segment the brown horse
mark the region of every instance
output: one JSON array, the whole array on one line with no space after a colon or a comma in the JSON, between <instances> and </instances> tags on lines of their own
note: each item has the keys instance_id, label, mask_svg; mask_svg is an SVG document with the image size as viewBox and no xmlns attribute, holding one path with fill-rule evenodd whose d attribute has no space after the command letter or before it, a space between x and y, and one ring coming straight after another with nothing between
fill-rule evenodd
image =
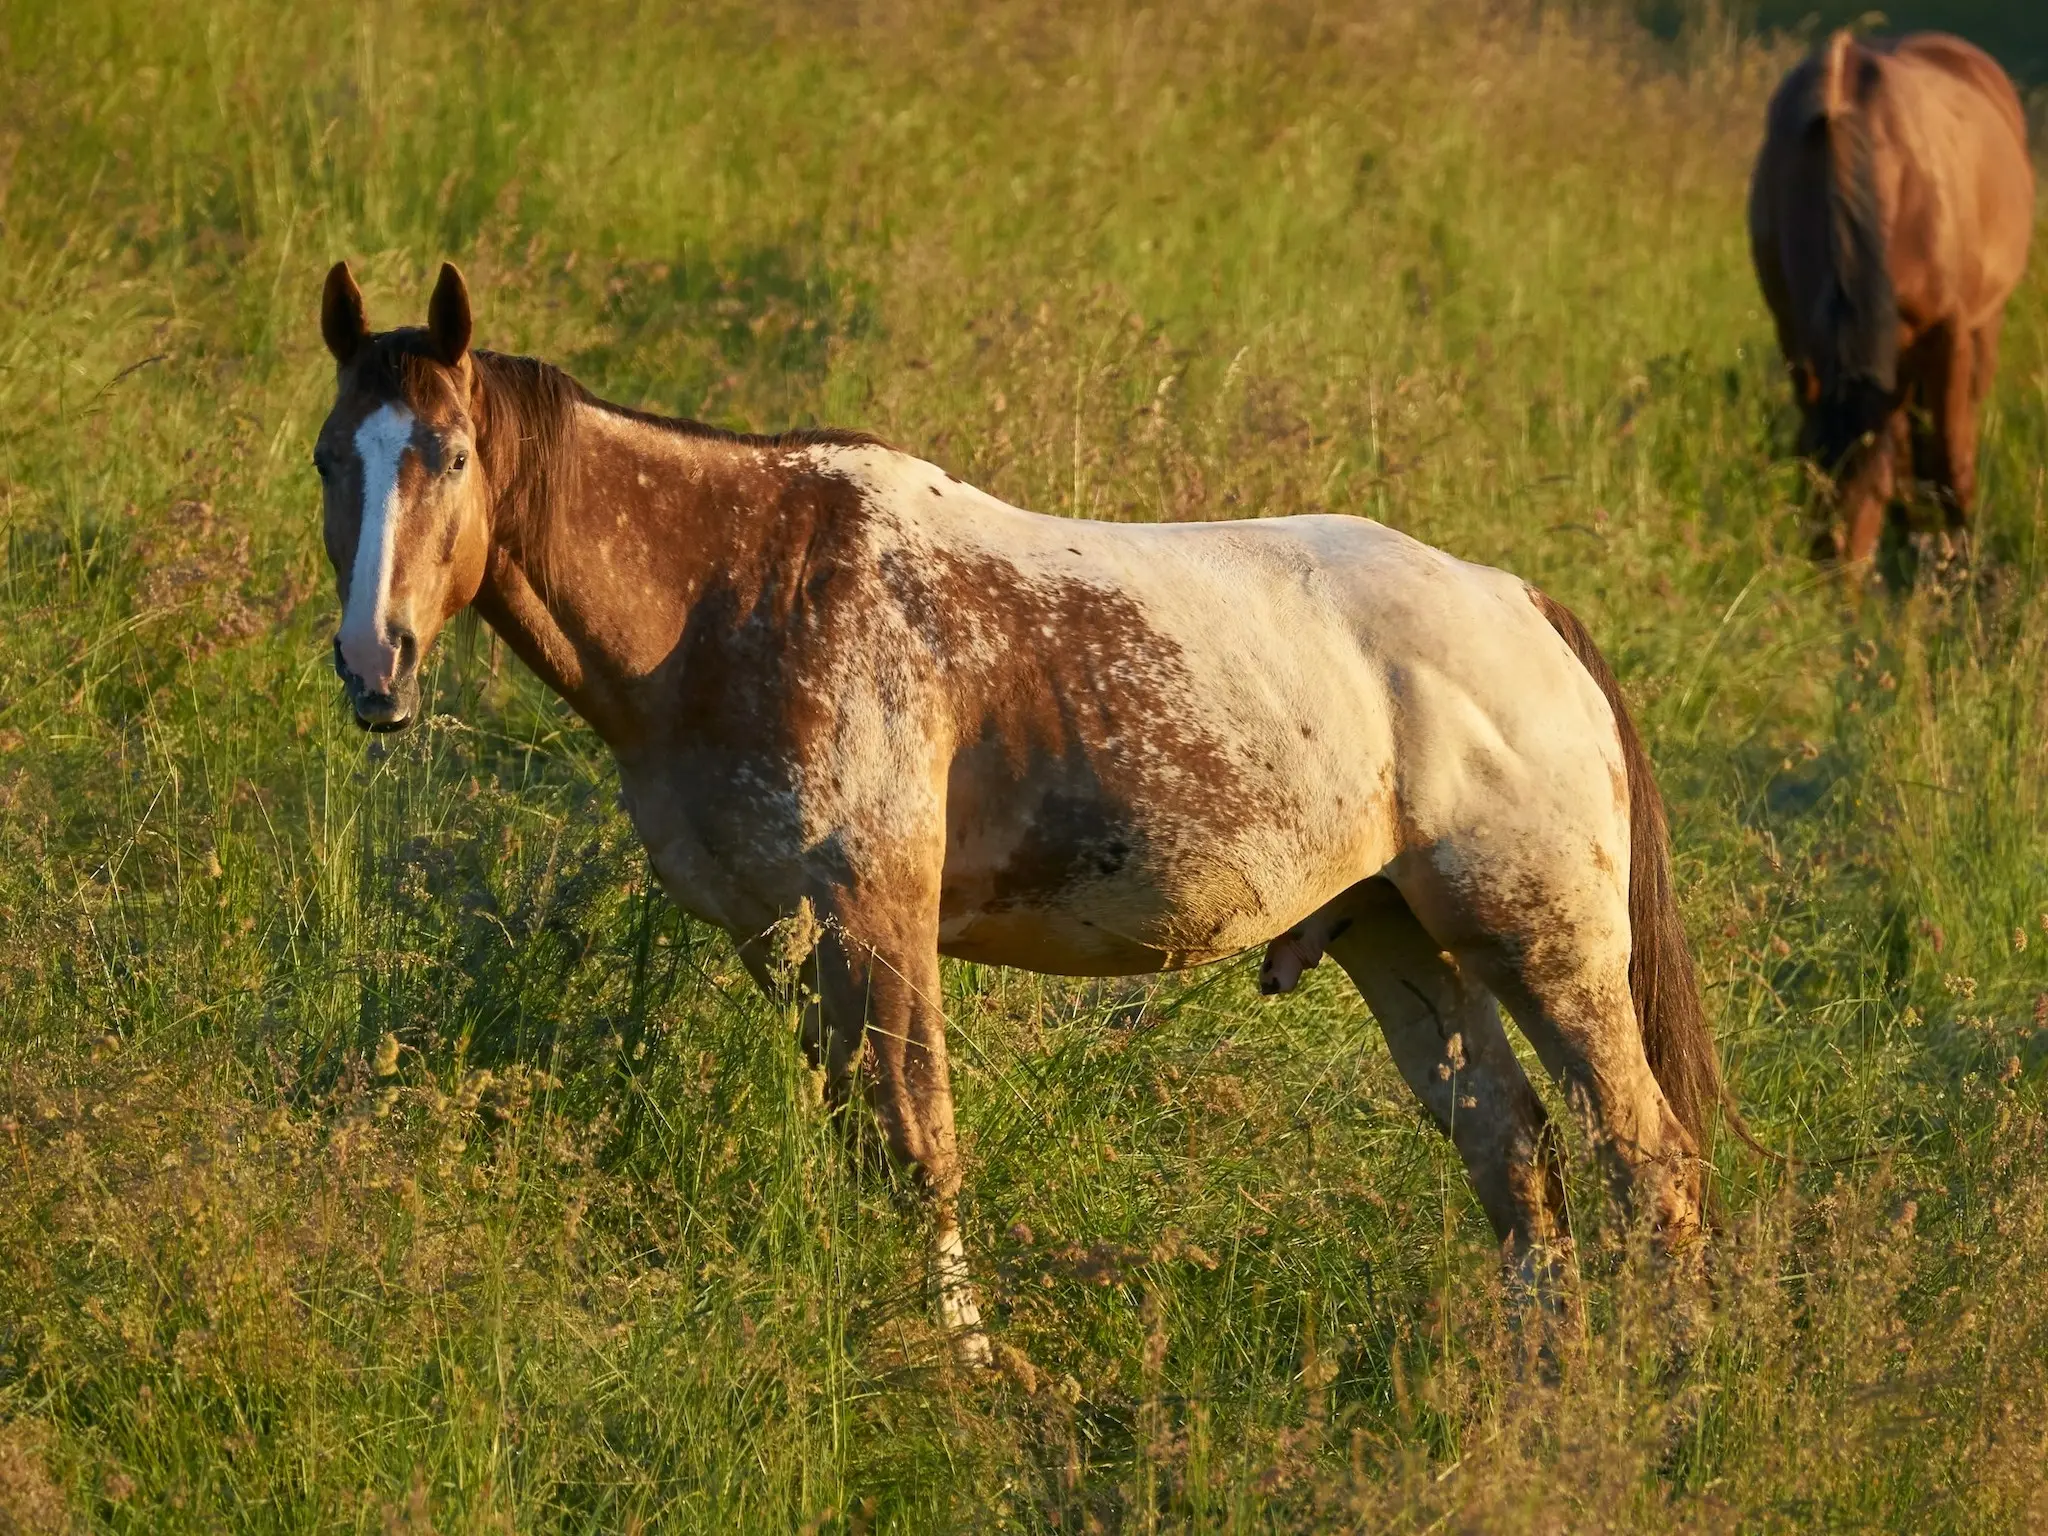
<instances>
[{"instance_id":1,"label":"brown horse","mask_svg":"<svg viewBox=\"0 0 2048 1536\"><path fill-rule=\"evenodd\" d=\"M1975 500L1978 414L1994 375L2004 304L2024 271L2033 222L2034 183L2022 108L2010 80L1987 55L1959 39L1935 33L1863 42L1840 30L1784 79L1772 99L1748 205L1752 253L1804 420L1799 450L1835 476L1838 523L1816 536L1815 555L1864 562L1876 548L1884 513L1904 479L1929 480L1941 502L1947 532L1964 539Z\"/></svg>"},{"instance_id":2,"label":"brown horse","mask_svg":"<svg viewBox=\"0 0 2048 1536\"><path fill-rule=\"evenodd\" d=\"M627 806L664 886L684 909L731 932L755 979L772 988L771 928L808 906L820 922L805 1039L840 1105L860 1077L893 1155L918 1171L936 1206L933 1264L942 1317L970 1361L988 1357L955 1212L960 1182L939 973L941 954L1065 974L1139 974L1211 961L1299 929L1290 946L1329 952L1358 983L1404 1077L1462 1155L1495 1230L1525 1256L1561 1235L1563 1210L1540 1103L1506 1037L1494 998L1503 1000L1593 1129L1619 1188L1673 1240L1698 1230L1704 1125L1721 1087L1673 894L1662 802L1613 680L1576 618L1511 575L1463 563L1365 519L1323 516L1173 526L1105 524L1022 512L858 433L741 435L607 405L546 364L473 350L466 286L444 266L424 327L373 335L345 264L328 276L321 328L338 366L337 397L318 438L327 545L344 605L335 658L360 724L392 731L418 717L420 662L449 617L470 603L615 753Z\"/></svg>"}]
</instances>

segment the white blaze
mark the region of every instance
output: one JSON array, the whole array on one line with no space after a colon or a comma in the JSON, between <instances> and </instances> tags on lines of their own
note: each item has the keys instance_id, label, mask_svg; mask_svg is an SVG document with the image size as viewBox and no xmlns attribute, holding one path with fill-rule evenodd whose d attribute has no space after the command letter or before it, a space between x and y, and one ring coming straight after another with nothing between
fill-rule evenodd
<instances>
[{"instance_id":1,"label":"white blaze","mask_svg":"<svg viewBox=\"0 0 2048 1536\"><path fill-rule=\"evenodd\" d=\"M339 635L344 662L371 692L388 692L397 664L397 651L386 639L399 512L398 483L401 457L411 438L414 414L401 404L385 404L361 422L353 438L361 461L363 505L347 603Z\"/></svg>"}]
</instances>

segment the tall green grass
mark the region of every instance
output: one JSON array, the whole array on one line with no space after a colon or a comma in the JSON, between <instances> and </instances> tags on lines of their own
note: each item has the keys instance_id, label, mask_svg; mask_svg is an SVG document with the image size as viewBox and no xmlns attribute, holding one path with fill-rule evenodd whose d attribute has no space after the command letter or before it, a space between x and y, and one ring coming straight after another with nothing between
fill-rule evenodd
<instances>
[{"instance_id":1,"label":"tall green grass","mask_svg":"<svg viewBox=\"0 0 2048 1536\"><path fill-rule=\"evenodd\" d=\"M2044 1516L2043 1064L2048 1055L2048 599L2043 599L2044 289L2018 295L1985 447L1985 573L1966 590L1848 596L1800 559L1806 490L1741 228L1744 176L1782 51L1719 27L1663 44L1610 15L1490 5L667 7L16 0L0 30L0 1530L2038 1529ZM1088 985L956 965L947 971L976 1252L1005 1369L960 1380L927 1316L914 1202L841 1156L783 1017L753 994L724 939L680 919L651 889L597 744L474 625L458 624L432 663L433 721L388 747L350 727L326 660L333 615L308 454L332 382L314 323L320 275L350 256L381 325L417 322L437 262L464 263L484 344L556 358L612 398L757 429L818 420L869 428L1022 505L1116 519L1364 514L1535 579L1583 613L1626 679L1671 799L1686 911L1735 1092L1772 1145L1875 1161L1787 1174L1724 1146L1716 1166L1727 1226L1703 1277L1659 1273L1578 1167L1579 1268L1562 1318L1524 1319L1500 1293L1482 1216L1333 968L1265 1003L1242 963L1160 981Z\"/></svg>"}]
</instances>

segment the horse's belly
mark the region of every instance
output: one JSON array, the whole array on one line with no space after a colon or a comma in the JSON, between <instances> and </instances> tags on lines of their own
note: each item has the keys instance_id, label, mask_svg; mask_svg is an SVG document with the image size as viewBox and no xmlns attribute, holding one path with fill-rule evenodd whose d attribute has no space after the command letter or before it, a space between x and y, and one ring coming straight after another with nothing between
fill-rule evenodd
<instances>
[{"instance_id":1,"label":"horse's belly","mask_svg":"<svg viewBox=\"0 0 2048 1536\"><path fill-rule=\"evenodd\" d=\"M1061 974L1092 975L1136 974L1195 966L1264 943L1385 862L1393 850L1364 822L1319 832L1218 826L1209 835L1154 842L1133 826L1129 838L1067 849L1065 859L1042 859L1026 864L949 860L941 888L940 949L957 958Z\"/></svg>"},{"instance_id":2,"label":"horse's belly","mask_svg":"<svg viewBox=\"0 0 2048 1536\"><path fill-rule=\"evenodd\" d=\"M942 925L939 948L943 955L978 963L1008 966L1045 974L1080 976L1116 976L1146 974L1220 958L1222 953L1185 956L1171 953L1114 931L1076 913L1064 911L1014 910L975 914L965 920Z\"/></svg>"},{"instance_id":3,"label":"horse's belly","mask_svg":"<svg viewBox=\"0 0 2048 1536\"><path fill-rule=\"evenodd\" d=\"M941 924L940 951L954 958L1062 975L1132 975L1185 968L1222 958L1267 940L1277 928L1264 906L1241 907L1195 924L1160 921L1156 915L1123 909L1117 903L1082 899L1058 908L1023 907L963 914Z\"/></svg>"}]
</instances>

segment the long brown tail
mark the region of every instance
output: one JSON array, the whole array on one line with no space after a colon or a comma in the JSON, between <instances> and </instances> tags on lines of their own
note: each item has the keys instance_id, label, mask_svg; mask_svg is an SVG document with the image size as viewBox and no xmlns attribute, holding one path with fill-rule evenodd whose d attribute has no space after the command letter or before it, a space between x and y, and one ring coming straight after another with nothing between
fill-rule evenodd
<instances>
[{"instance_id":1,"label":"long brown tail","mask_svg":"<svg viewBox=\"0 0 2048 1536\"><path fill-rule=\"evenodd\" d=\"M1663 803L1646 750L1627 711L1615 676L1580 620L1568 608L1531 586L1531 599L1578 659L1610 704L1623 753L1631 805L1629 908L1631 935L1629 981L1646 1056L1661 1090L1702 1156L1706 1154L1709 1119L1717 1105L1725 1109L1730 1127L1747 1144L1767 1157L1778 1157L1750 1136L1723 1085L1717 1054L1703 1012L1696 973L1684 933L1672 877L1669 832Z\"/></svg>"}]
</instances>

